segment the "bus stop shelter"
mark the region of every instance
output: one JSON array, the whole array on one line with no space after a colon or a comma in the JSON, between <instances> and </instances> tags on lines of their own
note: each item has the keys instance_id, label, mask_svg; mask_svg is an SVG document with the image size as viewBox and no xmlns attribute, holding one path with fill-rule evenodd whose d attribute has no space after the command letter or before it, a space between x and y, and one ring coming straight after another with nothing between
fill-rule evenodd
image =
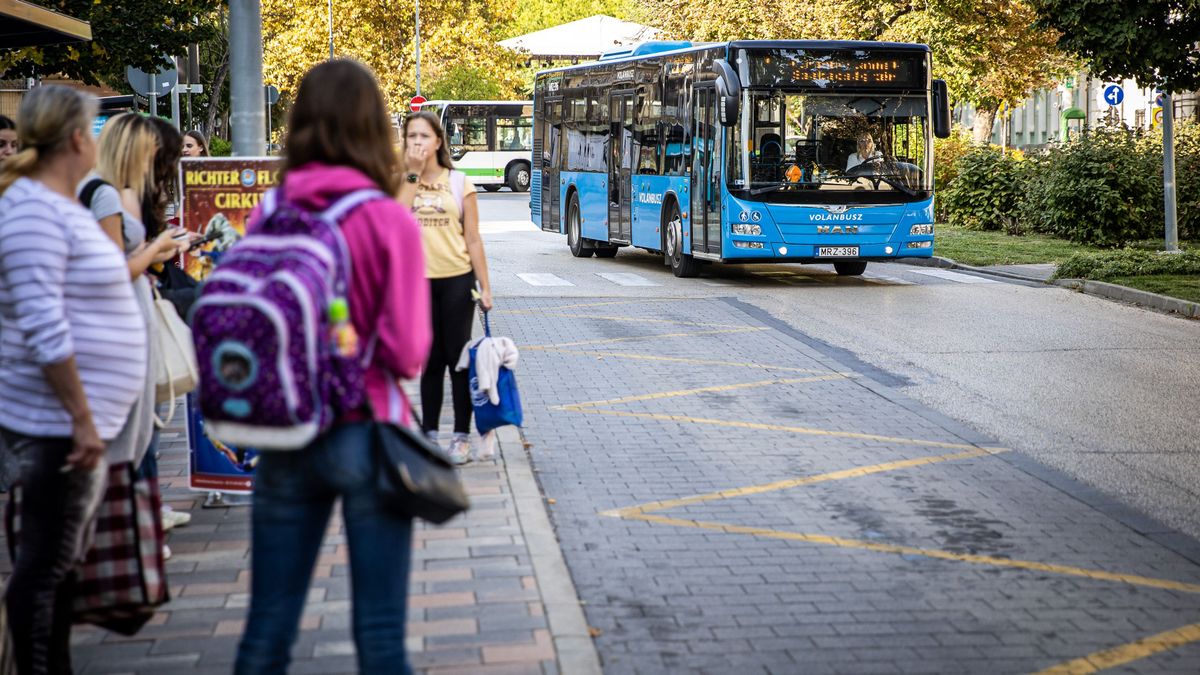
<instances>
[{"instance_id":1,"label":"bus stop shelter","mask_svg":"<svg viewBox=\"0 0 1200 675\"><path fill-rule=\"evenodd\" d=\"M0 0L0 49L12 49L70 42L88 41L92 39L91 27L88 23L23 0Z\"/></svg>"},{"instance_id":2,"label":"bus stop shelter","mask_svg":"<svg viewBox=\"0 0 1200 675\"><path fill-rule=\"evenodd\" d=\"M501 41L499 45L527 55L530 60L541 61L576 61L597 59L604 53L633 46L644 41L656 39L662 31L645 25L618 19L604 14L590 17Z\"/></svg>"}]
</instances>

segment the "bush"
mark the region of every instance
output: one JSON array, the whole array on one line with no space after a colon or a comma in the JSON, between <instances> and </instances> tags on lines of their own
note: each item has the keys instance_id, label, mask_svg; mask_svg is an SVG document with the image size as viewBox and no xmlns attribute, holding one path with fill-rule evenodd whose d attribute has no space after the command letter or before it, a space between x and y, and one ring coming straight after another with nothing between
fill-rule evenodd
<instances>
[{"instance_id":1,"label":"bush","mask_svg":"<svg viewBox=\"0 0 1200 675\"><path fill-rule=\"evenodd\" d=\"M935 192L938 196L935 200L935 215L937 222L944 222L949 218L944 205L944 201L940 196L952 183L957 174L956 164L959 159L970 151L973 147L969 130L958 128L946 139L934 138L934 176Z\"/></svg>"},{"instance_id":2,"label":"bush","mask_svg":"<svg viewBox=\"0 0 1200 675\"><path fill-rule=\"evenodd\" d=\"M975 230L1002 230L1014 234L1019 233L1018 218L1024 179L1023 162L993 146L976 146L953 163L955 175L949 186L941 195L948 221L952 225Z\"/></svg>"},{"instance_id":3,"label":"bush","mask_svg":"<svg viewBox=\"0 0 1200 675\"><path fill-rule=\"evenodd\" d=\"M1161 214L1162 188L1161 171L1155 169L1153 156L1134 134L1122 129L1098 128L1090 131L1065 144L1052 147L1048 152L1029 162L1021 218L1026 227L1060 236L1076 242L1110 246L1118 246L1151 236L1155 231L1155 216Z\"/></svg>"},{"instance_id":4,"label":"bush","mask_svg":"<svg viewBox=\"0 0 1200 675\"><path fill-rule=\"evenodd\" d=\"M1080 253L1072 256L1057 269L1055 278L1076 278L1102 281L1121 277L1167 275L1200 275L1200 253L1189 251L1177 254L1165 254L1135 249L1125 249L1102 253Z\"/></svg>"},{"instance_id":5,"label":"bush","mask_svg":"<svg viewBox=\"0 0 1200 675\"><path fill-rule=\"evenodd\" d=\"M227 157L232 155L232 145L230 141L227 141L217 136L214 136L209 139L209 155L215 157Z\"/></svg>"}]
</instances>

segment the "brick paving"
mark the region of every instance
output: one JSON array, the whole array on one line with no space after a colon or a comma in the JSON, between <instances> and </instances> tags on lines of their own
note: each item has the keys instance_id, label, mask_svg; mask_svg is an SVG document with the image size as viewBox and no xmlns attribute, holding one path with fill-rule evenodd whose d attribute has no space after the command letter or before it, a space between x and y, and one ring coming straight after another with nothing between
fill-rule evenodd
<instances>
[{"instance_id":1,"label":"brick paving","mask_svg":"<svg viewBox=\"0 0 1200 675\"><path fill-rule=\"evenodd\" d=\"M509 299L493 325L524 347L520 374L531 453L567 560L607 673L1029 673L1200 621L1200 546L1015 453L988 454L989 440L880 384L858 363L842 363L773 323L722 299L619 302L617 298ZM613 509L964 451L977 456L679 504L640 517L603 515ZM1119 672L1200 673L1200 643L1190 642L1128 661Z\"/></svg>"},{"instance_id":2,"label":"brick paving","mask_svg":"<svg viewBox=\"0 0 1200 675\"><path fill-rule=\"evenodd\" d=\"M519 522L503 459L466 466L462 473L473 503L469 513L437 528L422 523L415 528L407 645L414 668L430 674L553 675L560 672L540 587L533 574L525 532ZM162 436L161 485L166 503L192 514L192 523L167 533L173 555L166 565L173 598L136 636L126 638L87 626L77 626L72 634L75 672L85 675L101 674L230 673L245 619L249 584L249 507L200 508L205 495L187 490L186 442L181 428L171 428ZM290 673L355 673L354 647L351 636L348 568L340 515L334 514L315 572ZM3 572L11 570L6 555Z\"/></svg>"}]
</instances>

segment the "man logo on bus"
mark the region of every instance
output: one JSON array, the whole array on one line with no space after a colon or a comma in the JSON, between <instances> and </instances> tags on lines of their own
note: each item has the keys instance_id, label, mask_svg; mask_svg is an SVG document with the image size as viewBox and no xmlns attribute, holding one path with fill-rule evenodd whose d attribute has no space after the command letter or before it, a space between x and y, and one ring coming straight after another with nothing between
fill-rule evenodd
<instances>
[{"instance_id":1,"label":"man logo on bus","mask_svg":"<svg viewBox=\"0 0 1200 675\"><path fill-rule=\"evenodd\" d=\"M853 225L842 226L838 225L830 226L823 226L819 225L816 229L818 234L859 234L859 226Z\"/></svg>"}]
</instances>

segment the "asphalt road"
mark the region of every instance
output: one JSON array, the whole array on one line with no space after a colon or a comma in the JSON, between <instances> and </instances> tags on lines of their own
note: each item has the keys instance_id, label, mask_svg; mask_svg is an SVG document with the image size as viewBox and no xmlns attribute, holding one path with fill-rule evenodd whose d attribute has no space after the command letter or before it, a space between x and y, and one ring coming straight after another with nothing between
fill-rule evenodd
<instances>
[{"instance_id":1,"label":"asphalt road","mask_svg":"<svg viewBox=\"0 0 1200 675\"><path fill-rule=\"evenodd\" d=\"M614 260L572 259L562 235L539 232L528 221L528 194L481 194L481 214L497 298L564 297L733 298L790 327L806 343L839 361L856 363L878 380L1020 453L1054 468L1194 538L1200 534L1200 323L1078 294L1060 288L1008 282L899 264L870 265L864 278L837 278L829 265L712 266L698 279L675 279L658 258L625 248Z\"/></svg>"}]
</instances>

